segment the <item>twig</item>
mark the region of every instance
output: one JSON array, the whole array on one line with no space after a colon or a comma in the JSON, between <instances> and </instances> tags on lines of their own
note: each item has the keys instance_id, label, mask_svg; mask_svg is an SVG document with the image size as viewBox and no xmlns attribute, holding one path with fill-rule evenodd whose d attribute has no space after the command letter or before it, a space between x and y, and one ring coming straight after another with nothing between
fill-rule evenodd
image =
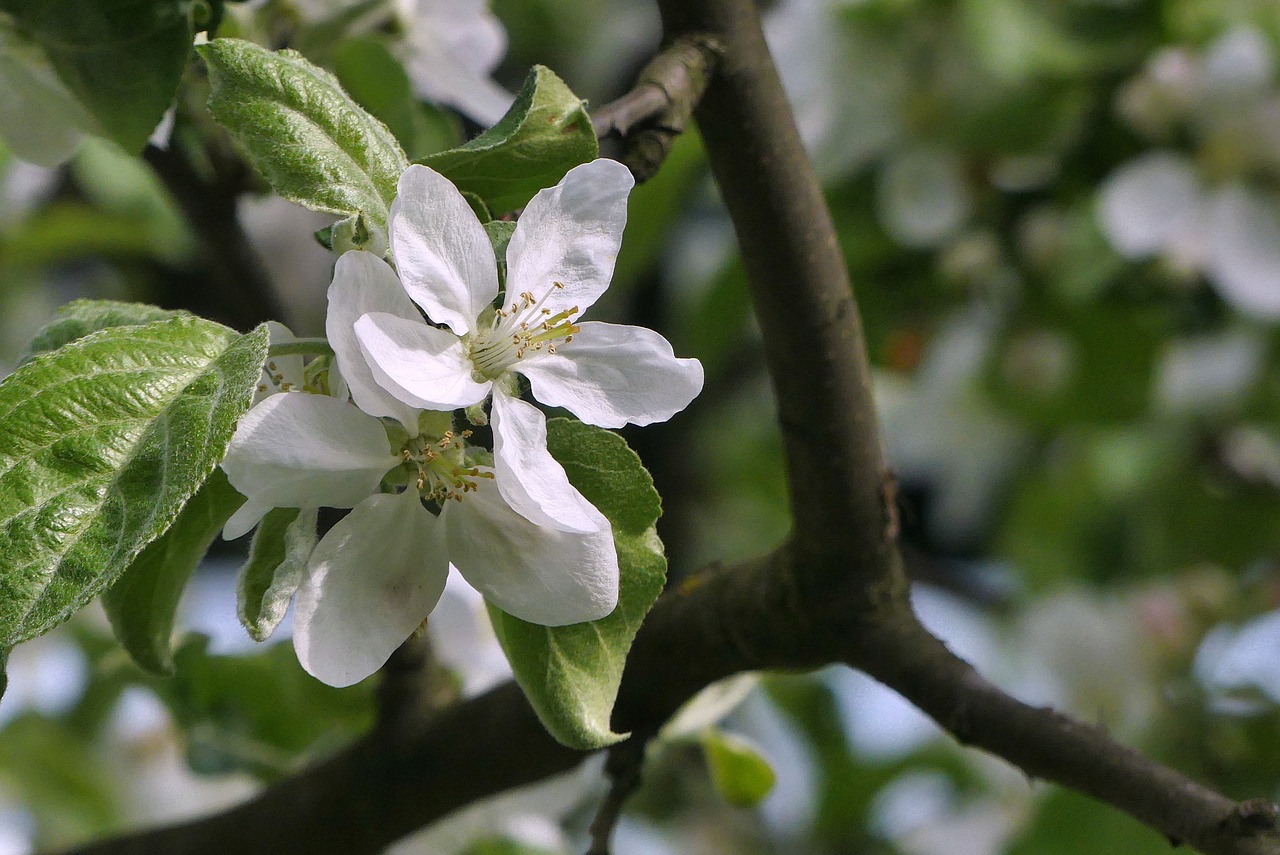
<instances>
[{"instance_id":1,"label":"twig","mask_svg":"<svg viewBox=\"0 0 1280 855\"><path fill-rule=\"evenodd\" d=\"M619 819L626 800L639 787L648 738L634 733L628 740L610 749L605 769L611 783L610 788L598 809L589 830L591 844L586 855L610 855L610 839Z\"/></svg>"},{"instance_id":2,"label":"twig","mask_svg":"<svg viewBox=\"0 0 1280 855\"><path fill-rule=\"evenodd\" d=\"M181 297L191 309L241 328L247 328L269 319L282 317L283 313L264 268L239 222L236 201L244 187L204 178L183 154L176 142L169 150L148 145L143 157L168 190L187 220L197 241L206 286Z\"/></svg>"},{"instance_id":3,"label":"twig","mask_svg":"<svg viewBox=\"0 0 1280 855\"><path fill-rule=\"evenodd\" d=\"M720 45L716 38L706 33L684 33L676 36L639 74L635 85L629 92L595 112L592 119L597 137L615 136L622 138L625 144L622 160L630 168L638 183L654 176L669 153L675 138L685 130L695 108L703 94L720 56Z\"/></svg>"}]
</instances>

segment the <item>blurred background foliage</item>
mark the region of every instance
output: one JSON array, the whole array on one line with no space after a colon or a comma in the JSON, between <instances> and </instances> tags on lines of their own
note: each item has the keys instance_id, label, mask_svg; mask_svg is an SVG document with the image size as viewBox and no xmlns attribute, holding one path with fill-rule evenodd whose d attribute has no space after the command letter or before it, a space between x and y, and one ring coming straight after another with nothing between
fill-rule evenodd
<instances>
[{"instance_id":1,"label":"blurred background foliage","mask_svg":"<svg viewBox=\"0 0 1280 855\"><path fill-rule=\"evenodd\" d=\"M1280 796L1280 325L1280 3L1239 0L785 0L764 4L767 33L828 195L865 323L918 603L926 622L996 682L1026 701L1063 707L1234 797ZM866 678L836 668L812 676L768 676L691 732L659 743L618 835L617 855L732 852L1064 855L1167 852L1168 841L1090 800L1029 781L997 760L960 750L917 712ZM176 678L147 678L127 661L96 611L12 652L0 720L0 854L56 846L226 806L351 738L371 722L373 686L333 691L302 674L287 643L255 649L234 621L233 576L245 548L233 542L208 561L187 596ZM780 439L741 267L695 133L685 134L657 178L635 191L617 277L598 316L656 327L708 368L704 396L668 424L625 434L650 465L665 500L661 528L676 579L707 563L756 556L789 530ZM6 156L0 162L0 359L11 368L33 331L62 303L79 296L147 301L235 318L236 306L211 293L196 234L144 161L90 139L64 168L40 168ZM222 32L296 48L335 71L352 94L393 129L413 158L457 144L477 127L418 98L398 52L404 32L377 16L379 1L272 0L226 6ZM659 40L656 10L627 0L493 0L509 42L495 79L513 91L532 63L548 64L594 106L620 95ZM578 850L600 774L593 767L463 816L400 846L396 852L554 853ZM258 189L239 200L240 221L269 272L285 320L301 335L320 333L331 258L310 235L328 222ZM505 671L472 600L456 590L431 620L432 636L464 695L492 685ZM189 69L174 142L219 133L199 112L201 76Z\"/></svg>"}]
</instances>

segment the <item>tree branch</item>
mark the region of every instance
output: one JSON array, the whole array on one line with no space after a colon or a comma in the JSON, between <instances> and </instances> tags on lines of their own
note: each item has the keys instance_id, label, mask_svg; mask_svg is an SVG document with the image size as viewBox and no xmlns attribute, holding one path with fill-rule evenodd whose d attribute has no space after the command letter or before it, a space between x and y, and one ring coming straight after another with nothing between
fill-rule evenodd
<instances>
[{"instance_id":1,"label":"tree branch","mask_svg":"<svg viewBox=\"0 0 1280 855\"><path fill-rule=\"evenodd\" d=\"M592 118L597 137L617 136L625 142L622 160L631 170L637 182L641 183L654 176L669 153L675 138L684 131L714 71L720 56L720 45L716 38L706 33L690 33L676 34L667 46L641 71L633 88L621 97L597 110Z\"/></svg>"}]
</instances>

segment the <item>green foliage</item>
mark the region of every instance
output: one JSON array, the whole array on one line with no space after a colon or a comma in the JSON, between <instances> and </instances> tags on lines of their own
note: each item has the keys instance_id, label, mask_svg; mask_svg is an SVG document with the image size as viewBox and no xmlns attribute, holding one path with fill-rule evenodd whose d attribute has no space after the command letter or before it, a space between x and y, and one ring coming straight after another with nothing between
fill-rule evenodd
<instances>
[{"instance_id":1,"label":"green foliage","mask_svg":"<svg viewBox=\"0 0 1280 855\"><path fill-rule=\"evenodd\" d=\"M776 776L771 766L752 742L743 737L714 728L710 728L701 735L700 740L713 784L724 799L732 805L748 808L758 805L772 789L776 781Z\"/></svg>"},{"instance_id":2,"label":"green foliage","mask_svg":"<svg viewBox=\"0 0 1280 855\"><path fill-rule=\"evenodd\" d=\"M397 137L410 159L415 160L455 146L461 141L461 129L455 119L418 101L402 64L396 59L383 41L369 37L361 37L342 42L335 52L333 66L336 76L346 90L357 102L385 124Z\"/></svg>"},{"instance_id":3,"label":"green foliage","mask_svg":"<svg viewBox=\"0 0 1280 855\"><path fill-rule=\"evenodd\" d=\"M173 98L191 50L193 35L187 12L188 3L171 0L0 0L0 10L13 16L21 28L40 44L65 85L97 120L107 135L130 152L140 152Z\"/></svg>"},{"instance_id":4,"label":"green foliage","mask_svg":"<svg viewBox=\"0 0 1280 855\"><path fill-rule=\"evenodd\" d=\"M495 255L499 263L505 263L507 247L514 232L516 223L498 219L484 223L485 232L489 237L494 249Z\"/></svg>"},{"instance_id":5,"label":"green foliage","mask_svg":"<svg viewBox=\"0 0 1280 855\"><path fill-rule=\"evenodd\" d=\"M53 320L40 329L33 338L20 362L26 363L39 354L57 349L99 330L121 326L140 325L182 316L190 317L187 313L161 309L152 305L104 300L76 300L61 307Z\"/></svg>"},{"instance_id":6,"label":"green foliage","mask_svg":"<svg viewBox=\"0 0 1280 855\"><path fill-rule=\"evenodd\" d=\"M374 230L384 235L399 176L409 163L394 135L383 123L360 107L343 89L336 78L291 49L274 52L238 39L217 39L198 49L209 67L211 90L208 110L230 131L279 195L312 209L348 217L363 215Z\"/></svg>"},{"instance_id":7,"label":"green foliage","mask_svg":"<svg viewBox=\"0 0 1280 855\"><path fill-rule=\"evenodd\" d=\"M17 716L0 730L0 779L7 791L18 796L53 832L41 828L44 839L40 848L60 849L84 838L104 834L110 829L119 809L113 776L103 761L98 757L92 742L63 722L29 712Z\"/></svg>"},{"instance_id":8,"label":"green foliage","mask_svg":"<svg viewBox=\"0 0 1280 855\"><path fill-rule=\"evenodd\" d=\"M531 71L514 104L497 124L464 145L423 158L418 161L445 175L461 190L479 196L496 215L524 206L538 190L554 185L574 166L594 159L598 154L598 143L583 102L550 69L536 65Z\"/></svg>"},{"instance_id":9,"label":"green foliage","mask_svg":"<svg viewBox=\"0 0 1280 855\"><path fill-rule=\"evenodd\" d=\"M1083 796L1065 789L1055 789L1047 797L1031 823L1006 850L1009 855L1093 855L1100 852L1122 852L1128 855L1164 855L1170 851L1170 840L1145 827L1114 808L1098 804Z\"/></svg>"},{"instance_id":10,"label":"green foliage","mask_svg":"<svg viewBox=\"0 0 1280 855\"><path fill-rule=\"evenodd\" d=\"M638 627L661 591L665 580L666 562L654 525L661 511L659 496L638 457L617 434L568 419L548 420L548 447L554 457L563 464L570 481L612 524L621 574L619 605L611 615L596 621L559 627L546 627L524 622L490 605L489 612L495 631L516 676L543 724L557 740L573 748L593 750L624 738L610 729L610 716L622 676L625 659Z\"/></svg>"},{"instance_id":11,"label":"green foliage","mask_svg":"<svg viewBox=\"0 0 1280 855\"><path fill-rule=\"evenodd\" d=\"M207 653L207 638L194 636L177 650L175 678L156 683L155 688L189 736L188 761L194 770L211 775L240 769L271 781L293 771L306 754L338 746L369 727L373 716L373 685L334 690L302 671L289 644L275 644L251 656L226 656Z\"/></svg>"},{"instance_id":12,"label":"green foliage","mask_svg":"<svg viewBox=\"0 0 1280 855\"><path fill-rule=\"evenodd\" d=\"M252 541L248 560L240 571L237 587L237 611L242 624L254 640L261 642L270 636L283 618L291 600L302 580L307 561L316 544L317 510L311 509L276 508L269 512L259 524Z\"/></svg>"},{"instance_id":13,"label":"green foliage","mask_svg":"<svg viewBox=\"0 0 1280 855\"><path fill-rule=\"evenodd\" d=\"M245 500L229 483L220 469L215 469L197 493L189 500L168 530L144 549L115 583L103 593L102 600L116 637L137 664L145 670L159 674L171 674L174 668L171 640L177 607L188 581L222 527Z\"/></svg>"},{"instance_id":14,"label":"green foliage","mask_svg":"<svg viewBox=\"0 0 1280 855\"><path fill-rule=\"evenodd\" d=\"M249 406L268 344L265 326L243 336L223 326L192 317L177 317L144 325L106 328L28 362L0 384L0 531L0 644L11 645L49 630L118 578L145 546L165 531L222 457L237 420Z\"/></svg>"}]
</instances>

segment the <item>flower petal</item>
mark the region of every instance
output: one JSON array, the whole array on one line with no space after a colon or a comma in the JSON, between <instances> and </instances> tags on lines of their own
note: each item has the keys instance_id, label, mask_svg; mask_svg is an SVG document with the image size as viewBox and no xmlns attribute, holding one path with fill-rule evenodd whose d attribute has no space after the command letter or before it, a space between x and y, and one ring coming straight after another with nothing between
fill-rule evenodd
<instances>
[{"instance_id":1,"label":"flower petal","mask_svg":"<svg viewBox=\"0 0 1280 855\"><path fill-rule=\"evenodd\" d=\"M223 540L234 540L250 532L272 508L272 506L251 501L246 501L228 520L223 527L222 536Z\"/></svg>"},{"instance_id":2,"label":"flower petal","mask_svg":"<svg viewBox=\"0 0 1280 855\"><path fill-rule=\"evenodd\" d=\"M393 315L375 312L365 315L356 322L355 330L362 352L378 383L402 402L424 409L449 410L478 403L488 394L491 383L477 383L472 378L472 364L465 351L462 340L447 330L436 328L420 321L407 321Z\"/></svg>"},{"instance_id":3,"label":"flower petal","mask_svg":"<svg viewBox=\"0 0 1280 855\"><path fill-rule=\"evenodd\" d=\"M434 322L447 324L458 336L470 332L481 312L499 294L496 261L491 242L475 214L455 186L444 177L424 165L412 165L401 176L390 219L391 248L404 289Z\"/></svg>"},{"instance_id":4,"label":"flower petal","mask_svg":"<svg viewBox=\"0 0 1280 855\"><path fill-rule=\"evenodd\" d=\"M375 491L383 475L400 460L392 454L381 422L350 404L324 395L292 393L272 396L255 405L240 421L222 465L231 484L253 504L271 507L352 507Z\"/></svg>"},{"instance_id":5,"label":"flower petal","mask_svg":"<svg viewBox=\"0 0 1280 855\"><path fill-rule=\"evenodd\" d=\"M488 127L497 123L511 106L515 97L488 77L491 66L466 61L475 57L475 48L482 45L460 44L455 46L439 43L442 30L428 31L428 26L419 24L412 27L404 43L406 50L405 67L416 95L429 101L454 107L483 126ZM499 56L505 44L505 35L499 26L492 34L500 37Z\"/></svg>"},{"instance_id":6,"label":"flower petal","mask_svg":"<svg viewBox=\"0 0 1280 855\"><path fill-rule=\"evenodd\" d=\"M589 424L617 429L625 424L645 425L666 420L686 407L701 391L704 371L698 359L676 358L668 341L658 333L642 327L586 322L568 343L561 345L555 354L539 353L522 361L513 367L529 379L534 397L545 404L564 407Z\"/></svg>"},{"instance_id":7,"label":"flower petal","mask_svg":"<svg viewBox=\"0 0 1280 855\"><path fill-rule=\"evenodd\" d=\"M438 522L422 505L416 490L397 495L381 494L368 497L333 527L317 545L308 563L307 575L297 593L294 632L295 650L304 669L325 683L339 687L351 685L374 673L431 612L443 591L448 575L448 563Z\"/></svg>"},{"instance_id":8,"label":"flower petal","mask_svg":"<svg viewBox=\"0 0 1280 855\"><path fill-rule=\"evenodd\" d=\"M1141 259L1160 252L1174 244L1197 224L1203 194L1193 164L1181 154L1160 150L1146 153L1120 167L1104 180L1100 188L1098 213L1102 232L1121 256L1131 259Z\"/></svg>"},{"instance_id":9,"label":"flower petal","mask_svg":"<svg viewBox=\"0 0 1280 855\"><path fill-rule=\"evenodd\" d=\"M602 618L614 610L617 604L619 573L611 526L590 535L565 532L536 525L514 511L503 499L496 485L479 478L477 489L459 502L447 502L442 515L450 561L468 582L496 606L521 619L548 626L563 625Z\"/></svg>"},{"instance_id":10,"label":"flower petal","mask_svg":"<svg viewBox=\"0 0 1280 855\"><path fill-rule=\"evenodd\" d=\"M602 514L571 485L563 467L548 451L546 424L544 414L533 405L495 390L491 413L491 422L494 439L494 463L495 479L502 496L515 511L536 524L582 534L598 532L609 524Z\"/></svg>"},{"instance_id":11,"label":"flower petal","mask_svg":"<svg viewBox=\"0 0 1280 855\"><path fill-rule=\"evenodd\" d=\"M394 271L383 261L372 253L349 250L338 259L328 294L328 313L326 319L326 335L335 352L337 365L356 405L370 415L397 418L412 435L417 430L417 413L411 406L397 399L377 383L362 353L353 328L359 318L368 312L381 312L421 323L421 315L404 290Z\"/></svg>"},{"instance_id":12,"label":"flower petal","mask_svg":"<svg viewBox=\"0 0 1280 855\"><path fill-rule=\"evenodd\" d=\"M558 281L564 287L551 293L543 306L557 312L575 307L581 312L594 303L609 286L627 218L627 197L635 182L627 168L616 161L601 158L571 169L556 186L539 191L525 208L508 245L508 293L513 295L528 291L540 298Z\"/></svg>"}]
</instances>

